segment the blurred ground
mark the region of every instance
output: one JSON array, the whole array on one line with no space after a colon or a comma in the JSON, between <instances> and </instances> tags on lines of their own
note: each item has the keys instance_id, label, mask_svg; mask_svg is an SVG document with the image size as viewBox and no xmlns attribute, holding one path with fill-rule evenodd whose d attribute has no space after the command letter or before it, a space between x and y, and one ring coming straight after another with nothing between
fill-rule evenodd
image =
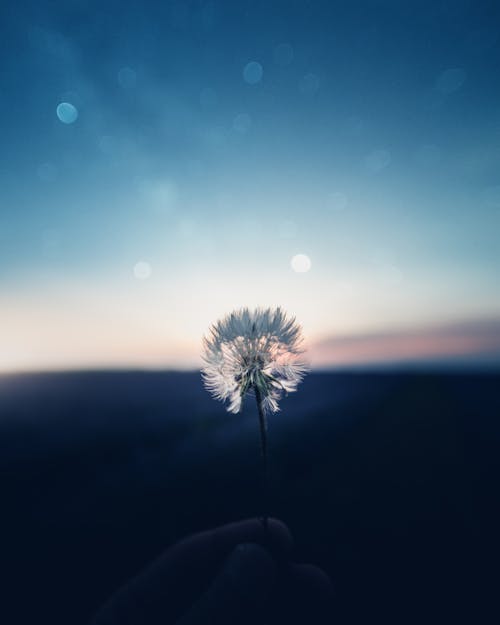
<instances>
[{"instance_id":1,"label":"blurred ground","mask_svg":"<svg viewBox=\"0 0 500 625\"><path fill-rule=\"evenodd\" d=\"M496 622L499 511L498 498L500 423L499 376L474 374L316 374L309 375L297 394L282 401L282 412L270 419L272 514L288 523L295 537L299 559L317 563L332 576L337 590L337 623L409 623ZM261 513L259 437L256 413L250 400L243 415L230 415L203 390L198 373L106 372L0 376L0 429L1 545L3 582L0 623L10 624L41 623L82 625L109 594L167 546L186 534Z\"/></svg>"}]
</instances>

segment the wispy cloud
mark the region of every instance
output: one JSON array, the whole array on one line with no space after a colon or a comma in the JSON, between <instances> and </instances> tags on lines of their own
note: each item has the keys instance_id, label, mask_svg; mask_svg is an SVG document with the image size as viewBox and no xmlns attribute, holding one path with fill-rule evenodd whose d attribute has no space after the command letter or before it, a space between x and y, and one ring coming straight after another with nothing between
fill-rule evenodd
<instances>
[{"instance_id":1,"label":"wispy cloud","mask_svg":"<svg viewBox=\"0 0 500 625\"><path fill-rule=\"evenodd\" d=\"M481 365L500 366L500 320L487 320L469 321L424 327L404 331L372 333L342 336L337 336L318 342L311 346L310 353L313 367L333 367L375 365L427 365L436 364L477 366Z\"/></svg>"}]
</instances>

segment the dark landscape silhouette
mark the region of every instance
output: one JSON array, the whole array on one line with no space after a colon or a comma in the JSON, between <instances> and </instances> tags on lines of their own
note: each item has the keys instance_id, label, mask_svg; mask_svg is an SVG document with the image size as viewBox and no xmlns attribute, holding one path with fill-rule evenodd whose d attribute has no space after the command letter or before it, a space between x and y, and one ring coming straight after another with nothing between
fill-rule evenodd
<instances>
[{"instance_id":1,"label":"dark landscape silhouette","mask_svg":"<svg viewBox=\"0 0 500 625\"><path fill-rule=\"evenodd\" d=\"M495 577L498 510L499 375L490 374L356 373L313 373L305 381L300 392L282 402L282 411L270 419L271 515L283 520L292 530L299 560L315 563L327 572L335 586L337 623L450 623L467 616L470 622L489 622L496 599ZM0 447L2 507L2 566L5 580L0 619L2 623L84 624L111 593L173 543L189 534L261 514L260 467L258 424L253 402L247 401L242 415L231 415L208 397L197 373L87 372L79 373L11 375L0 378Z\"/></svg>"}]
</instances>

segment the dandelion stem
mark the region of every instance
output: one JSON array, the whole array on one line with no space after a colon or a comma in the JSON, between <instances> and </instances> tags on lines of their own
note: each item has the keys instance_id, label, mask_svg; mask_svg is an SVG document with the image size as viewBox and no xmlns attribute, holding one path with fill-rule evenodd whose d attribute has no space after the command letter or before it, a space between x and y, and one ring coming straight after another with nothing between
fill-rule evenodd
<instances>
[{"instance_id":1,"label":"dandelion stem","mask_svg":"<svg viewBox=\"0 0 500 625\"><path fill-rule=\"evenodd\" d=\"M267 530L268 524L269 491L268 476L268 467L267 422L263 407L262 395L257 385L255 385L254 388L259 418L260 434L261 450L263 462L263 474L262 478L263 486L264 510L262 521L265 529Z\"/></svg>"}]
</instances>

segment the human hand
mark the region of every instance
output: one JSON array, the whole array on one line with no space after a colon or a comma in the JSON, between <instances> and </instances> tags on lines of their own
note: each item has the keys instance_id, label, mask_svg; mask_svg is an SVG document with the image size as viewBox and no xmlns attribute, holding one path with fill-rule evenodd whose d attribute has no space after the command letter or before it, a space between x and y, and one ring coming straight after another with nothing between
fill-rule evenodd
<instances>
[{"instance_id":1,"label":"human hand","mask_svg":"<svg viewBox=\"0 0 500 625\"><path fill-rule=\"evenodd\" d=\"M315 566L292 564L293 541L288 528L280 521L269 519L267 530L259 520L253 519L234 523L188 537L170 548L151 565L117 592L93 618L91 625L240 625L247 623L276 625L282 623L330 623L332 598L331 582L324 572Z\"/></svg>"}]
</instances>

